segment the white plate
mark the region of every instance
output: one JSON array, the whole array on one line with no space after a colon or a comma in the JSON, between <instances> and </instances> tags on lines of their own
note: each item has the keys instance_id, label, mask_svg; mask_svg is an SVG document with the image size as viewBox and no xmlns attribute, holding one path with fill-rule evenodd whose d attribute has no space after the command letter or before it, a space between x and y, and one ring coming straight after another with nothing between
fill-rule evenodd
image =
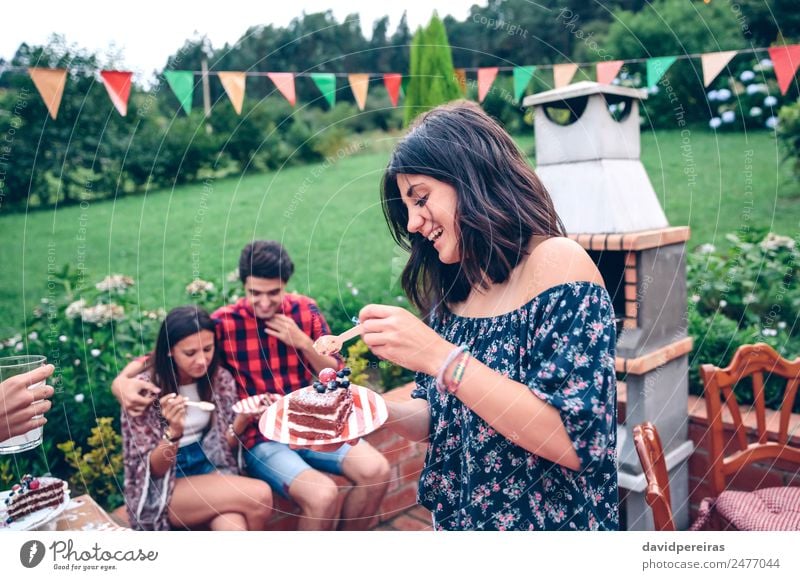
<instances>
[{"instance_id":1,"label":"white plate","mask_svg":"<svg viewBox=\"0 0 800 580\"><path fill-rule=\"evenodd\" d=\"M16 520L9 524L2 524L0 531L8 530L15 531L22 531L31 530L41 526L51 521L63 512L66 508L70 501L70 492L66 481L64 484L64 498L63 502L56 506L44 508L26 515ZM5 508L5 500L10 494L10 490L0 492L0 517L4 522L8 517Z\"/></svg>"}]
</instances>

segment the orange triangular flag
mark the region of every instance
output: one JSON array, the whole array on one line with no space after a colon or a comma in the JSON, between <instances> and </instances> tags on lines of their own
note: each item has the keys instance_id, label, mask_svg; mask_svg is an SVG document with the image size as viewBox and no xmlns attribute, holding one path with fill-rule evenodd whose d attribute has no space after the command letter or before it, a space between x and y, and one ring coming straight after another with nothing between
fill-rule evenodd
<instances>
[{"instance_id":1,"label":"orange triangular flag","mask_svg":"<svg viewBox=\"0 0 800 580\"><path fill-rule=\"evenodd\" d=\"M402 80L402 75L399 73L386 73L383 78L385 86L389 95L391 101L394 107L398 106L399 93Z\"/></svg>"},{"instance_id":2,"label":"orange triangular flag","mask_svg":"<svg viewBox=\"0 0 800 580\"><path fill-rule=\"evenodd\" d=\"M596 69L597 82L601 84L611 84L616 77L624 63L622 60L615 60L611 61L597 62Z\"/></svg>"},{"instance_id":3,"label":"orange triangular flag","mask_svg":"<svg viewBox=\"0 0 800 580\"><path fill-rule=\"evenodd\" d=\"M560 88L568 85L571 81L578 69L578 65L574 63L567 63L565 64L558 64L553 66L554 82L555 88Z\"/></svg>"},{"instance_id":4,"label":"orange triangular flag","mask_svg":"<svg viewBox=\"0 0 800 580\"><path fill-rule=\"evenodd\" d=\"M722 71L737 53L737 51L726 51L722 52L718 52L702 54L701 59L703 73L704 85L707 88Z\"/></svg>"},{"instance_id":5,"label":"orange triangular flag","mask_svg":"<svg viewBox=\"0 0 800 580\"><path fill-rule=\"evenodd\" d=\"M466 95L466 89L467 81L466 70L463 68L455 68L454 71L459 88L462 95Z\"/></svg>"},{"instance_id":6,"label":"orange triangular flag","mask_svg":"<svg viewBox=\"0 0 800 580\"><path fill-rule=\"evenodd\" d=\"M34 84L43 100L52 119L56 120L67 77L67 70L63 69L29 68L28 71Z\"/></svg>"},{"instance_id":7,"label":"orange triangular flag","mask_svg":"<svg viewBox=\"0 0 800 580\"><path fill-rule=\"evenodd\" d=\"M479 103L483 101L495 79L498 72L498 67L487 67L483 68L479 68L477 72L478 88L478 95Z\"/></svg>"},{"instance_id":8,"label":"orange triangular flag","mask_svg":"<svg viewBox=\"0 0 800 580\"><path fill-rule=\"evenodd\" d=\"M293 107L296 103L296 98L294 78L294 74L286 72L268 72L267 75L272 81L281 93Z\"/></svg>"},{"instance_id":9,"label":"orange triangular flag","mask_svg":"<svg viewBox=\"0 0 800 580\"><path fill-rule=\"evenodd\" d=\"M772 47L768 49L769 54L774 66L774 70L782 96L786 94L800 63L800 45L789 45L787 46Z\"/></svg>"},{"instance_id":10,"label":"orange triangular flag","mask_svg":"<svg viewBox=\"0 0 800 580\"><path fill-rule=\"evenodd\" d=\"M243 101L245 93L246 76L246 72L219 72L218 74L220 81L234 108L237 114L240 115L242 110Z\"/></svg>"},{"instance_id":11,"label":"orange triangular flag","mask_svg":"<svg viewBox=\"0 0 800 580\"><path fill-rule=\"evenodd\" d=\"M369 80L370 75L367 73L361 73L357 74L348 74L348 80L359 109L363 111L365 107L367 97Z\"/></svg>"},{"instance_id":12,"label":"orange triangular flag","mask_svg":"<svg viewBox=\"0 0 800 580\"><path fill-rule=\"evenodd\" d=\"M101 76L106 89L111 100L117 110L121 116L126 116L127 112L127 105L130 93L132 73L125 71L101 71Z\"/></svg>"}]
</instances>

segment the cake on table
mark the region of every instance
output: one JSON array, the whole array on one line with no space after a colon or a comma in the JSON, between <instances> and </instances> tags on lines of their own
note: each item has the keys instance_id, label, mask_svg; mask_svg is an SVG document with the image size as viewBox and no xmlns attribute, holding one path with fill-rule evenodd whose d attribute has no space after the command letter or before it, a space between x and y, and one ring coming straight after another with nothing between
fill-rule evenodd
<instances>
[{"instance_id":1,"label":"cake on table","mask_svg":"<svg viewBox=\"0 0 800 580\"><path fill-rule=\"evenodd\" d=\"M353 398L350 388L349 376L352 372L346 367L338 372L328 367L320 372L319 379L310 386L288 396L287 417L290 436L313 440L332 439L340 436L346 425L353 407Z\"/></svg>"},{"instance_id":2,"label":"cake on table","mask_svg":"<svg viewBox=\"0 0 800 580\"><path fill-rule=\"evenodd\" d=\"M66 498L65 494L66 482L54 477L41 477L35 478L29 474L23 477L19 483L13 486L9 495L5 500L4 505L0 507L6 514L3 523L9 524L24 516L44 508L57 506L64 502Z\"/></svg>"}]
</instances>

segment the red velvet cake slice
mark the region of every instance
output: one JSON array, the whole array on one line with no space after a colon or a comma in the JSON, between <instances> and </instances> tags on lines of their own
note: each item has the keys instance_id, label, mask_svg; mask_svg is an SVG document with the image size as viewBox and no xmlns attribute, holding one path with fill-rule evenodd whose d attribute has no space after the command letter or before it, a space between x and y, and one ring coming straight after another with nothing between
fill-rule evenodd
<instances>
[{"instance_id":1,"label":"red velvet cake slice","mask_svg":"<svg viewBox=\"0 0 800 580\"><path fill-rule=\"evenodd\" d=\"M344 375L337 380L330 380L327 387L316 381L314 386L303 389L288 397L287 418L290 436L314 440L335 438L340 436L347 422L353 407L353 397L349 387L349 381ZM323 376L324 370L319 376Z\"/></svg>"}]
</instances>

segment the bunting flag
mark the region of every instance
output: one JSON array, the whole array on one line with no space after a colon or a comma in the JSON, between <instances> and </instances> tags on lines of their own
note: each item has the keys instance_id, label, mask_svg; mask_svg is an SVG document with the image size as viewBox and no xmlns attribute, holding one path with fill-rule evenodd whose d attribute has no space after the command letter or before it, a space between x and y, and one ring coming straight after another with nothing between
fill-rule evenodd
<instances>
[{"instance_id":1,"label":"bunting flag","mask_svg":"<svg viewBox=\"0 0 800 580\"><path fill-rule=\"evenodd\" d=\"M566 63L564 64L558 64L553 66L554 86L556 88L560 88L568 85L571 81L578 69L578 64L572 63Z\"/></svg>"},{"instance_id":2,"label":"bunting flag","mask_svg":"<svg viewBox=\"0 0 800 580\"><path fill-rule=\"evenodd\" d=\"M707 88L729 63L737 53L737 51L726 51L720 52L708 53L701 55L701 61L703 73L704 85Z\"/></svg>"},{"instance_id":3,"label":"bunting flag","mask_svg":"<svg viewBox=\"0 0 800 580\"><path fill-rule=\"evenodd\" d=\"M334 73L311 73L311 77L316 86L321 92L331 108L334 107L336 100L336 78Z\"/></svg>"},{"instance_id":4,"label":"bunting flag","mask_svg":"<svg viewBox=\"0 0 800 580\"><path fill-rule=\"evenodd\" d=\"M194 74L190 71L183 71L165 70L164 75L168 84L178 99L181 106L188 116L191 110L194 85Z\"/></svg>"},{"instance_id":5,"label":"bunting flag","mask_svg":"<svg viewBox=\"0 0 800 580\"><path fill-rule=\"evenodd\" d=\"M522 66L513 68L513 80L515 101L519 102L526 89L533 77L536 67L537 66Z\"/></svg>"},{"instance_id":6,"label":"bunting flag","mask_svg":"<svg viewBox=\"0 0 800 580\"><path fill-rule=\"evenodd\" d=\"M597 82L601 84L611 84L614 79L615 79L624 63L622 60L615 60L611 61L606 61L598 62L596 66L596 74Z\"/></svg>"},{"instance_id":7,"label":"bunting flag","mask_svg":"<svg viewBox=\"0 0 800 580\"><path fill-rule=\"evenodd\" d=\"M674 62L676 61L677 57L673 56L667 56L663 57L657 57L648 59L646 64L647 76L647 84L648 88L652 88L656 86L659 81Z\"/></svg>"},{"instance_id":8,"label":"bunting flag","mask_svg":"<svg viewBox=\"0 0 800 580\"><path fill-rule=\"evenodd\" d=\"M408 85L410 82L410 76L404 76L401 83L401 91L404 97L407 95Z\"/></svg>"},{"instance_id":9,"label":"bunting flag","mask_svg":"<svg viewBox=\"0 0 800 580\"><path fill-rule=\"evenodd\" d=\"M462 95L466 95L467 89L467 81L466 70L462 68L455 68L454 72L460 91Z\"/></svg>"},{"instance_id":10,"label":"bunting flag","mask_svg":"<svg viewBox=\"0 0 800 580\"><path fill-rule=\"evenodd\" d=\"M487 67L483 68L479 68L477 73L478 87L478 98L479 102L482 102L486 96L498 73L498 67Z\"/></svg>"},{"instance_id":11,"label":"bunting flag","mask_svg":"<svg viewBox=\"0 0 800 580\"><path fill-rule=\"evenodd\" d=\"M359 110L363 111L365 107L366 103L370 75L362 73L356 74L348 74L348 80Z\"/></svg>"},{"instance_id":12,"label":"bunting flag","mask_svg":"<svg viewBox=\"0 0 800 580\"><path fill-rule=\"evenodd\" d=\"M246 73L242 72L228 71L224 72L219 72L218 75L221 83L234 108L237 115L241 115L242 107L245 94L246 78Z\"/></svg>"},{"instance_id":13,"label":"bunting flag","mask_svg":"<svg viewBox=\"0 0 800 580\"><path fill-rule=\"evenodd\" d=\"M384 83L393 106L397 107L398 103L400 87L402 80L402 75L398 73L386 73L383 77Z\"/></svg>"},{"instance_id":14,"label":"bunting flag","mask_svg":"<svg viewBox=\"0 0 800 580\"><path fill-rule=\"evenodd\" d=\"M294 74L290 72L268 72L267 75L276 86L281 93L293 107L296 103L296 94L295 89Z\"/></svg>"},{"instance_id":15,"label":"bunting flag","mask_svg":"<svg viewBox=\"0 0 800 580\"><path fill-rule=\"evenodd\" d=\"M115 107L121 116L126 116L127 112L127 105L131 88L131 84L132 72L124 71L101 71L101 77L110 98Z\"/></svg>"},{"instance_id":16,"label":"bunting flag","mask_svg":"<svg viewBox=\"0 0 800 580\"><path fill-rule=\"evenodd\" d=\"M67 69L55 69L35 68L28 68L29 74L36 88L44 102L52 119L56 120L67 77Z\"/></svg>"},{"instance_id":17,"label":"bunting flag","mask_svg":"<svg viewBox=\"0 0 800 580\"><path fill-rule=\"evenodd\" d=\"M800 45L786 45L778 47L770 47L768 51L774 66L774 70L782 96L786 94L800 63Z\"/></svg>"}]
</instances>

